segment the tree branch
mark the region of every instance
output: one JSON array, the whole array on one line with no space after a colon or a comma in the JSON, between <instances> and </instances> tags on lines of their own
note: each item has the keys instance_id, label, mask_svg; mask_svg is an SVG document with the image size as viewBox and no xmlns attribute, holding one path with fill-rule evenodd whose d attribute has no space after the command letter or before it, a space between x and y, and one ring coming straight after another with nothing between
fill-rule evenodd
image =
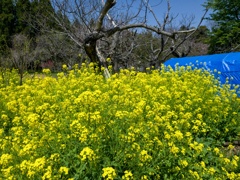
<instances>
[{"instance_id":1,"label":"tree branch","mask_svg":"<svg viewBox=\"0 0 240 180\"><path fill-rule=\"evenodd\" d=\"M121 27L116 27L106 31L105 32L107 36L111 36L113 34L118 31L121 31L129 29L138 28L142 28L150 30L158 34L161 34L171 38L174 39L176 38L176 34L185 33L189 33L197 30L195 29L193 29L181 31L177 31L170 33L172 32L168 32L155 27L144 24L128 24L130 25L126 25Z\"/></svg>"},{"instance_id":2,"label":"tree branch","mask_svg":"<svg viewBox=\"0 0 240 180\"><path fill-rule=\"evenodd\" d=\"M97 22L95 29L95 30L99 32L101 30L103 22L103 20L106 15L111 8L116 4L116 0L107 0L107 1L102 9L98 19Z\"/></svg>"},{"instance_id":3,"label":"tree branch","mask_svg":"<svg viewBox=\"0 0 240 180\"><path fill-rule=\"evenodd\" d=\"M202 22L204 19L204 18L208 11L208 9L206 9L205 12L202 17L196 29L189 30L179 31L177 32L182 33L192 32L182 40L178 45L174 47L170 47L170 51L165 57L163 62L162 63L166 62L167 58L170 54L176 54L177 49L191 36L196 32L202 23Z\"/></svg>"}]
</instances>

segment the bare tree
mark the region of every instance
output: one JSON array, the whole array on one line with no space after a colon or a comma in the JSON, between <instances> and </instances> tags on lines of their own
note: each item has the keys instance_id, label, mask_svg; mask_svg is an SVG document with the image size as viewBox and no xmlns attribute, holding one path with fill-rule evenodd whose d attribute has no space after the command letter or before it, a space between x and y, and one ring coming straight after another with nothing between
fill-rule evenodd
<instances>
[{"instance_id":1,"label":"bare tree","mask_svg":"<svg viewBox=\"0 0 240 180\"><path fill-rule=\"evenodd\" d=\"M175 26L175 21L176 15L175 17L170 13L171 7L168 0L167 6L167 10L163 17L162 21L160 22L155 13L149 4L147 7L153 15L153 17L157 23L157 27L162 29L160 30L165 31L172 33L178 32L174 39L170 36L163 34L159 34L152 30L147 30L139 34L136 39L137 42L135 42L136 46L134 51L137 61L143 61L140 68L145 70L144 66L147 67L159 68L162 62L163 63L172 56L177 57L183 57L189 55L193 49L193 47L203 45L202 43L196 44L193 38L192 38L198 29L203 19L199 23L198 28L192 28L192 23L194 19L194 16L182 16L182 20L180 22L179 26ZM147 3L149 1L144 1ZM206 15L204 13L203 17Z\"/></svg>"},{"instance_id":2,"label":"bare tree","mask_svg":"<svg viewBox=\"0 0 240 180\"><path fill-rule=\"evenodd\" d=\"M34 49L35 55L35 57L38 57L37 61L42 63L43 64L47 62L51 62L52 64L51 70L56 71L57 71L61 70L62 64L63 63L72 66L77 63L77 60L79 60L79 48L76 44L71 41L69 41L69 38L64 34L48 33L46 33L36 38L36 48Z\"/></svg>"},{"instance_id":3,"label":"bare tree","mask_svg":"<svg viewBox=\"0 0 240 180\"><path fill-rule=\"evenodd\" d=\"M152 58L149 59L149 63L151 67L152 66L159 67L160 64L165 62L168 58L172 56L177 57L184 57L188 55L191 51L193 46L194 42L191 38L196 32L200 26L205 16L208 11L208 9L206 9L201 19L196 28L192 28L192 23L194 20L194 16L191 15L189 16L186 15L182 16L182 20L180 22L180 28L174 27L173 25L173 21L175 17L171 16L170 12L171 8L170 3L171 2L167 1L167 12L166 12L164 17L162 23L159 22L155 13L151 8L152 7L148 6L149 9L156 21L161 30L170 32L173 34L175 34L174 38L170 36L161 33L159 38L160 39L158 48L154 48L153 44L151 42L151 51L150 53Z\"/></svg>"},{"instance_id":4,"label":"bare tree","mask_svg":"<svg viewBox=\"0 0 240 180\"><path fill-rule=\"evenodd\" d=\"M24 74L27 69L27 68L29 65L34 59L34 55L33 55L31 47L32 47L31 42L26 36L21 34L18 34L13 37L13 46L11 49L11 57L10 59L12 63L14 68L18 69L19 77L20 78L19 81L20 85L22 85Z\"/></svg>"},{"instance_id":5,"label":"bare tree","mask_svg":"<svg viewBox=\"0 0 240 180\"><path fill-rule=\"evenodd\" d=\"M196 29L178 30L168 30L167 27L170 23L172 19L170 16L170 4L168 1L168 9L163 21L164 22L160 22L151 7L149 1L145 0L139 1L130 1L126 0L123 4L116 5L118 1L114 0L105 0L107 1L99 0L67 0L61 1L57 0L53 0L53 4L58 13L49 15L49 17L52 17L61 29L61 33L63 32L74 41L77 45L83 49L91 61L97 64L100 69L103 65L107 70L107 65L105 59L110 56L114 58L117 45L121 42L121 36L127 31L131 33L130 29L142 28L153 32L161 37L161 47L154 51L151 64L156 64L156 61L160 54L164 51L163 46L170 41L174 44L167 54L166 57L177 51L182 44ZM157 26L147 25L147 16L148 12L152 14L157 22ZM132 52L134 47L134 42L129 45L127 52ZM177 41L181 34L188 34L181 41ZM72 23L70 25L61 17L68 17ZM133 3L139 7L132 11L131 12L131 7L133 7ZM102 48L108 44L108 51ZM118 61L113 59L114 64Z\"/></svg>"}]
</instances>

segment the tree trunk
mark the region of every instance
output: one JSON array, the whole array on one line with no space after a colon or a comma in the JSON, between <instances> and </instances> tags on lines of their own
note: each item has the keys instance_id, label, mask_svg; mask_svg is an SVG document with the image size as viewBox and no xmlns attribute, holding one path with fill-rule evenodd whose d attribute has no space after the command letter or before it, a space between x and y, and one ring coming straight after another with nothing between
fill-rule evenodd
<instances>
[{"instance_id":1,"label":"tree trunk","mask_svg":"<svg viewBox=\"0 0 240 180\"><path fill-rule=\"evenodd\" d=\"M94 67L96 70L96 64L98 67L100 72L101 70L101 63L97 54L96 45L96 41L98 40L93 37L90 36L86 38L84 42L84 48L86 53L90 59L92 63L93 62L94 63Z\"/></svg>"}]
</instances>

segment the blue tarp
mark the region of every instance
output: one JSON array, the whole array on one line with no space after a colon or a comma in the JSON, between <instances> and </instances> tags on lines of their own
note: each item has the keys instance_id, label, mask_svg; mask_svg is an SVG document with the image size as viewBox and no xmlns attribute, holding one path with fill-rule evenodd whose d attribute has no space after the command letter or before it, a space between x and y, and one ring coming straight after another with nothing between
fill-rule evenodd
<instances>
[{"instance_id":1,"label":"blue tarp","mask_svg":"<svg viewBox=\"0 0 240 180\"><path fill-rule=\"evenodd\" d=\"M215 77L219 78L222 84L226 83L226 78L230 79L229 80L229 84L234 85L240 85L240 52L234 52L232 53L227 53L210 55L198 56L187 57L179 58L172 58L165 62L164 65L166 66L170 65L173 68L175 68L175 65L178 64L178 66L185 66L192 65L195 67L199 68L203 68L213 73ZM220 73L222 74L218 74L218 71L222 72Z\"/></svg>"}]
</instances>

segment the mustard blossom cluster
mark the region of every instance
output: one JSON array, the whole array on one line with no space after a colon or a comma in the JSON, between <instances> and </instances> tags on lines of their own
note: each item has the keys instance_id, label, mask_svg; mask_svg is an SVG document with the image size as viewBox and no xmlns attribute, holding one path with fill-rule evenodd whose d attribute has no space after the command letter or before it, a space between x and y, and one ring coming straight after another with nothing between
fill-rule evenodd
<instances>
[{"instance_id":1,"label":"mustard blossom cluster","mask_svg":"<svg viewBox=\"0 0 240 180\"><path fill-rule=\"evenodd\" d=\"M138 72L133 69L127 70L121 69L119 73L111 74L111 78L105 79L101 73L96 73L93 64L87 64L83 63L80 68L76 64L71 70L65 65L61 66L63 71L54 76L49 69L44 69L42 75L25 76L22 86L17 85L16 71L7 71L8 79L0 79L0 179L66 179L70 180L85 179L104 179L108 180L119 179L143 179L240 179L240 164L239 155L233 141L240 137L239 129L240 125L240 101L235 92L229 89L229 85L221 85L209 72L191 67L180 67L175 70L162 66L160 70L148 70L144 72ZM228 147L223 146L223 142L230 142Z\"/></svg>"}]
</instances>

